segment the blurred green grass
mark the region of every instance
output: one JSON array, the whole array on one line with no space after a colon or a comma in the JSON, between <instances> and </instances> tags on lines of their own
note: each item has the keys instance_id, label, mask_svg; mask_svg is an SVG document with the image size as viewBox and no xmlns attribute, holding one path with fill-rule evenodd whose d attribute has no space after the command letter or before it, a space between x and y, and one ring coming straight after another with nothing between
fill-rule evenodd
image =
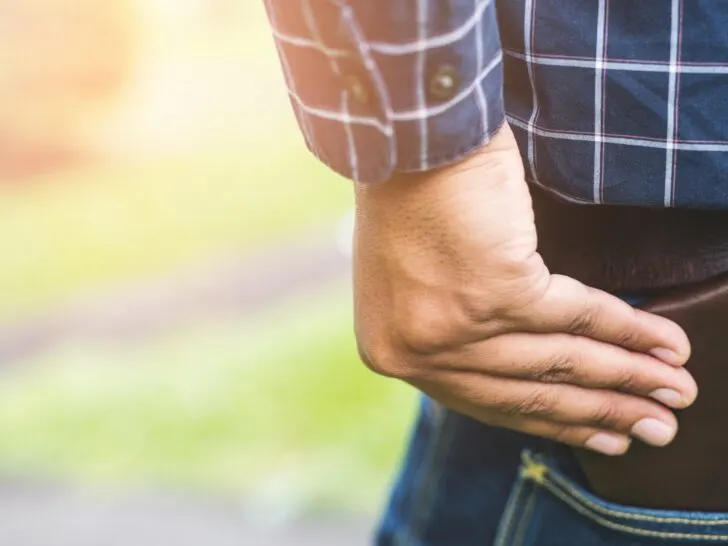
<instances>
[{"instance_id":1,"label":"blurred green grass","mask_svg":"<svg viewBox=\"0 0 728 546\"><path fill-rule=\"evenodd\" d=\"M252 322L201 323L148 342L117 346L85 344L70 345L31 362L27 371L2 378L0 392L0 472L67 478L83 482L130 485L136 483L233 491L274 504L292 504L301 509L331 508L369 512L383 500L384 489L403 447L402 439L414 408L414 394L401 384L375 377L358 362L351 338L351 310L344 287L333 287L323 292L308 294L261 315Z\"/></svg>"}]
</instances>

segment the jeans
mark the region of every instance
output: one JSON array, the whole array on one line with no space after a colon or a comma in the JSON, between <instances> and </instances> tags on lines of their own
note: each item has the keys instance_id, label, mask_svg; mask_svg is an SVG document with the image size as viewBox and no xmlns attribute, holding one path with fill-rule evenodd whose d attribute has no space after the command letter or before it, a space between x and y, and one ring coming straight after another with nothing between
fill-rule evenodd
<instances>
[{"instance_id":1,"label":"jeans","mask_svg":"<svg viewBox=\"0 0 728 546\"><path fill-rule=\"evenodd\" d=\"M653 546L665 544L728 544L728 514L651 510L613 504L599 499L587 490L584 478L568 447L545 440L485 425L441 407L429 399L424 398L408 452L377 536L377 546Z\"/></svg>"}]
</instances>

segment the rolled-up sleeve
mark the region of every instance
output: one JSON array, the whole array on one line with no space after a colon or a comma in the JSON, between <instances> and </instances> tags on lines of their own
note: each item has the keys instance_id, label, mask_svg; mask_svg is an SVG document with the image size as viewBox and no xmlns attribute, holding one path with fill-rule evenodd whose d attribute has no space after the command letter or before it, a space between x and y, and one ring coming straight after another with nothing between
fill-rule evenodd
<instances>
[{"instance_id":1,"label":"rolled-up sleeve","mask_svg":"<svg viewBox=\"0 0 728 546\"><path fill-rule=\"evenodd\" d=\"M396 172L426 171L461 159L486 143L504 122L502 83L502 58L494 0L265 0L267 10L296 119L309 149L322 161L341 175L358 182L376 182L388 179Z\"/></svg>"}]
</instances>

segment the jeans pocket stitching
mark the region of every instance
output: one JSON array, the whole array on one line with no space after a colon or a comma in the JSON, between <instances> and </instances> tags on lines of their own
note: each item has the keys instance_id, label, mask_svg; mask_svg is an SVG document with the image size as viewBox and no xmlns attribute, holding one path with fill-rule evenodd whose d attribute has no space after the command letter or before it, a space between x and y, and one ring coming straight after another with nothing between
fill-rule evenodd
<instances>
[{"instance_id":1,"label":"jeans pocket stitching","mask_svg":"<svg viewBox=\"0 0 728 546\"><path fill-rule=\"evenodd\" d=\"M535 503L536 499L537 487L533 486L531 490L525 505L513 538L512 546L521 546L524 542L525 535L527 530L530 525L533 516Z\"/></svg>"},{"instance_id":2,"label":"jeans pocket stitching","mask_svg":"<svg viewBox=\"0 0 728 546\"><path fill-rule=\"evenodd\" d=\"M585 495L557 473L551 473L548 478L555 486L563 489L578 501L593 511L604 515L609 516L636 521L641 521L649 523L670 524L682 524L693 525L698 524L708 526L716 526L728 524L728 518L718 518L714 519L708 518L702 519L698 517L693 518L689 518L674 516L661 516L646 514L640 514L625 510L621 510L617 508L610 508L600 505L587 497Z\"/></svg>"},{"instance_id":3,"label":"jeans pocket stitching","mask_svg":"<svg viewBox=\"0 0 728 546\"><path fill-rule=\"evenodd\" d=\"M495 543L495 546L512 546L510 542L514 526L520 523L521 518L515 516L520 510L522 504L521 499L524 494L525 486L530 485L523 477L518 476L510 494L501 522ZM533 494L533 487L530 492Z\"/></svg>"},{"instance_id":4,"label":"jeans pocket stitching","mask_svg":"<svg viewBox=\"0 0 728 546\"><path fill-rule=\"evenodd\" d=\"M600 515L592 509L582 504L575 498L571 497L558 487L551 481L544 481L543 486L555 496L571 507L583 516L602 526L613 530L630 534L664 539L714 541L724 541L728 540L728 535L716 535L695 533L660 531L645 529L611 521ZM698 523L694 521L684 520L692 524Z\"/></svg>"},{"instance_id":5,"label":"jeans pocket stitching","mask_svg":"<svg viewBox=\"0 0 728 546\"><path fill-rule=\"evenodd\" d=\"M547 465L547 471L544 482L549 481L554 483L587 507L594 511L603 515L652 523L675 524L686 524L693 525L698 522L702 525L711 526L723 525L728 524L728 518L708 518L702 519L673 516L662 516L634 513L628 510L621 510L617 508L611 508L597 504L552 468ZM540 464L546 464L542 462L530 452L524 452L523 459L525 464L529 465Z\"/></svg>"}]
</instances>

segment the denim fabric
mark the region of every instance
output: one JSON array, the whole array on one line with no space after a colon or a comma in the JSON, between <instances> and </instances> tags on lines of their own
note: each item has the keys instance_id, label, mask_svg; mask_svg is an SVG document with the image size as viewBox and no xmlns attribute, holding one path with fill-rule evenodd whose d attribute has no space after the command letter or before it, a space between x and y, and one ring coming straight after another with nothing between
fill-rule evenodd
<instances>
[{"instance_id":1,"label":"denim fabric","mask_svg":"<svg viewBox=\"0 0 728 546\"><path fill-rule=\"evenodd\" d=\"M568 447L510 431L494 428L441 408L425 397L405 461L377 537L377 546L634 546L728 544L728 514L713 514L641 509L605 502L588 492L583 477Z\"/></svg>"},{"instance_id":2,"label":"denim fabric","mask_svg":"<svg viewBox=\"0 0 728 546\"><path fill-rule=\"evenodd\" d=\"M395 486L389 507L383 521L377 542L378 546L481 546L493 544L503 511L518 476L521 453L525 448L538 452L550 450L554 444L513 432L489 427L436 405L430 399L424 398L416 427L400 476Z\"/></svg>"},{"instance_id":3,"label":"denim fabric","mask_svg":"<svg viewBox=\"0 0 728 546\"><path fill-rule=\"evenodd\" d=\"M589 493L580 483L559 470L560 461L526 451L522 455L523 462L500 525L496 546L557 546L578 545L601 546L655 546L669 544L691 545L728 543L728 514L651 510L608 503Z\"/></svg>"}]
</instances>

